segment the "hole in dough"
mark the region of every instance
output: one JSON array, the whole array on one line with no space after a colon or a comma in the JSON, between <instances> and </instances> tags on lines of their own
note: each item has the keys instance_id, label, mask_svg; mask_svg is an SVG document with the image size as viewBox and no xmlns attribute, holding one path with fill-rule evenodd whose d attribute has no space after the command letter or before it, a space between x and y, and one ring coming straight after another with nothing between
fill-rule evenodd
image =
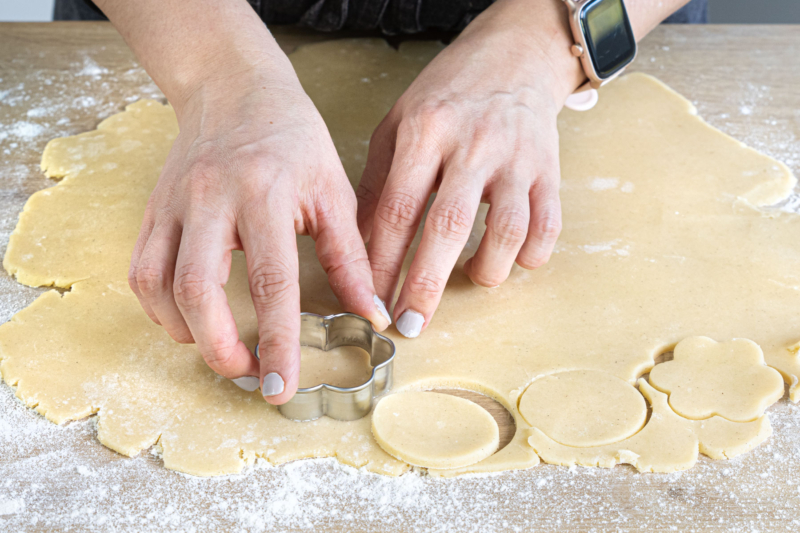
<instances>
[{"instance_id":1,"label":"hole in dough","mask_svg":"<svg viewBox=\"0 0 800 533\"><path fill-rule=\"evenodd\" d=\"M673 348L671 348L667 351L663 352L654 358L654 366L674 359L674 355Z\"/></svg>"},{"instance_id":2,"label":"hole in dough","mask_svg":"<svg viewBox=\"0 0 800 533\"><path fill-rule=\"evenodd\" d=\"M301 346L301 361L299 381L299 387L304 388L312 387L322 383L340 387L354 387L364 383L371 377L372 369L369 353L356 346L343 346L326 351L308 346Z\"/></svg>"},{"instance_id":3,"label":"hole in dough","mask_svg":"<svg viewBox=\"0 0 800 533\"><path fill-rule=\"evenodd\" d=\"M643 378L649 382L650 373L655 366L669 361L673 360L674 356L674 344L673 344L659 352L657 351L653 358L653 365L649 371L639 376L639 378Z\"/></svg>"},{"instance_id":4,"label":"hole in dough","mask_svg":"<svg viewBox=\"0 0 800 533\"><path fill-rule=\"evenodd\" d=\"M594 370L573 370L543 376L532 382L520 399L519 408L520 414L529 424L560 444L575 447L590 447L618 442L635 434L643 427L647 419L647 406L643 396L635 387L611 374Z\"/></svg>"},{"instance_id":5,"label":"hole in dough","mask_svg":"<svg viewBox=\"0 0 800 533\"><path fill-rule=\"evenodd\" d=\"M510 443L516 432L516 424L513 416L503 405L487 395L479 393L475 391L463 389L435 389L427 392L433 392L452 395L469 400L477 404L488 412L493 418L498 426L499 432L499 443L497 451L501 450Z\"/></svg>"},{"instance_id":6,"label":"hole in dough","mask_svg":"<svg viewBox=\"0 0 800 533\"><path fill-rule=\"evenodd\" d=\"M421 391L393 393L379 401L372 415L372 430L376 441L387 453L409 464L426 468L447 469L469 466L490 456L497 450L499 442L499 428L493 417L483 408L474 402L449 394Z\"/></svg>"},{"instance_id":7,"label":"hole in dough","mask_svg":"<svg viewBox=\"0 0 800 533\"><path fill-rule=\"evenodd\" d=\"M653 368L657 365L673 359L673 351L676 344L675 342L668 344L663 344L659 347L651 351L652 355L653 363L647 371L637 376L637 379L646 379L649 383L649 375ZM648 404L648 414L650 410L650 408ZM648 421L649 419L649 413L648 415Z\"/></svg>"}]
</instances>

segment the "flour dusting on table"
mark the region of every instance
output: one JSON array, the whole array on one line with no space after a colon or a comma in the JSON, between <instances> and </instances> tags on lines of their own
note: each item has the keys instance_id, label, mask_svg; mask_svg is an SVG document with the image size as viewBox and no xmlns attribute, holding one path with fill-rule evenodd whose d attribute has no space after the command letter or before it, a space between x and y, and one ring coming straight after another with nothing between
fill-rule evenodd
<instances>
[{"instance_id":1,"label":"flour dusting on table","mask_svg":"<svg viewBox=\"0 0 800 533\"><path fill-rule=\"evenodd\" d=\"M377 531L389 529L420 531L528 531L535 525L539 530L590 529L634 530L671 521L681 532L700 528L700 524L680 520L701 505L713 524L729 531L797 531L800 521L795 511L800 503L800 480L790 480L784 486L770 488L778 471L800 463L800 407L783 400L769 411L776 433L767 444L734 461L712 461L702 458L693 469L675 474L641 474L628 467L602 469L541 465L527 471L451 479L430 478L413 472L395 479L342 466L334 459L305 460L274 468L260 461L241 475L212 478L196 478L164 469L156 454L143 454L133 459L124 458L96 443L93 419L57 427L21 405L7 385L1 385L0 398L0 531L19 531L39 529L88 530L104 526L120 531L203 531L214 529L268 532L320 528ZM731 507L747 521L730 522ZM627 498L611 498L612 493L624 493Z\"/></svg>"}]
</instances>

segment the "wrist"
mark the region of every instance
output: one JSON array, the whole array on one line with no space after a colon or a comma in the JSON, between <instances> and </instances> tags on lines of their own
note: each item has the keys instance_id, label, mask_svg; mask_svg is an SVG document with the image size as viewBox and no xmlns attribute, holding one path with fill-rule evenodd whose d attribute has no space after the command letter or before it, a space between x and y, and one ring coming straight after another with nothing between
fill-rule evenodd
<instances>
[{"instance_id":1,"label":"wrist","mask_svg":"<svg viewBox=\"0 0 800 533\"><path fill-rule=\"evenodd\" d=\"M167 98L174 107L180 121L185 109L190 108L190 102L203 101L217 105L236 102L237 98L257 90L282 91L303 90L289 60L285 56L274 58L263 54L254 60L234 51L228 54L220 54L214 61L203 64L202 69L190 69L175 78L168 88L164 91Z\"/></svg>"},{"instance_id":2,"label":"wrist","mask_svg":"<svg viewBox=\"0 0 800 533\"><path fill-rule=\"evenodd\" d=\"M303 117L301 111L307 105L313 106L293 71L288 75L276 75L275 69L266 69L257 67L208 78L198 81L186 98L173 105L181 130L214 132L230 128L233 123L259 116L267 118L276 114L282 116L288 111L295 113L297 122Z\"/></svg>"},{"instance_id":3,"label":"wrist","mask_svg":"<svg viewBox=\"0 0 800 533\"><path fill-rule=\"evenodd\" d=\"M561 0L499 0L468 26L462 35L469 39L474 34L488 35L501 41L499 45L514 54L513 60L517 61L519 68L529 76L535 77L546 84L559 110L567 97L571 94L587 80L579 59L572 55L571 48L574 41L570 27L568 9Z\"/></svg>"}]
</instances>

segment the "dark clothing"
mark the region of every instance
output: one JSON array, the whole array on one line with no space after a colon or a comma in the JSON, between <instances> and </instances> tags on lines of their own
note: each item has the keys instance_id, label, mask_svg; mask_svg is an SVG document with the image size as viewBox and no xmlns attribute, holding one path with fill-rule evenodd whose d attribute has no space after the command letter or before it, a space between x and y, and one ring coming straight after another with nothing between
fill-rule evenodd
<instances>
[{"instance_id":1,"label":"dark clothing","mask_svg":"<svg viewBox=\"0 0 800 533\"><path fill-rule=\"evenodd\" d=\"M461 30L485 9L491 5L492 0L457 0L435 1L413 0L248 0L267 24L278 23L293 23L323 31L332 31L344 29L363 30L373 30L378 29L387 34L415 33L427 30Z\"/></svg>"},{"instance_id":2,"label":"dark clothing","mask_svg":"<svg viewBox=\"0 0 800 533\"><path fill-rule=\"evenodd\" d=\"M343 29L362 30L373 30L378 29L387 34L415 33L428 30L460 31L491 4L493 0L247 0L266 24L296 24L322 31L334 31ZM54 20L104 20L105 16L88 0L55 0ZM667 19L666 23L707 23L708 0L693 0Z\"/></svg>"},{"instance_id":3,"label":"dark clothing","mask_svg":"<svg viewBox=\"0 0 800 533\"><path fill-rule=\"evenodd\" d=\"M58 21L65 20L107 20L100 10L89 0L56 0L54 7L54 20Z\"/></svg>"},{"instance_id":4,"label":"dark clothing","mask_svg":"<svg viewBox=\"0 0 800 533\"><path fill-rule=\"evenodd\" d=\"M692 0L682 8L675 12L671 16L664 20L664 23L701 24L708 23L708 0Z\"/></svg>"}]
</instances>

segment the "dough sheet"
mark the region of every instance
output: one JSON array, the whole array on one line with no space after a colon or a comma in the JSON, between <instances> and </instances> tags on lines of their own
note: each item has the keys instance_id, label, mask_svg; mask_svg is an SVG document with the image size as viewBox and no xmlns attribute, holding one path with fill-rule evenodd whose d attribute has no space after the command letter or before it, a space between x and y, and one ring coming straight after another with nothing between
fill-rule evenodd
<instances>
[{"instance_id":1,"label":"dough sheet","mask_svg":"<svg viewBox=\"0 0 800 533\"><path fill-rule=\"evenodd\" d=\"M518 430L510 444L482 461L460 468L429 471L441 476L532 467L541 459L557 464L610 465L627 461L642 470L671 471L690 467L699 452L715 458L733 457L754 447L770 435L769 415L724 417L726 401L713 393L714 378L731 368L704 370L706 377L695 376L698 387L709 388L710 419L693 420L674 412L665 394L639 378L652 369L655 358L688 337L704 336L719 342L748 338L761 348L766 365L779 371L798 401L800 322L800 216L766 208L790 194L796 182L787 167L706 125L688 101L652 77L633 73L601 88L599 105L584 114L566 110L560 114L563 231L550 263L532 272L515 267L506 283L494 289L475 286L462 272L463 261L474 254L484 230L484 205L430 327L418 339L405 339L391 327L386 334L397 344L394 392L461 387L492 396L513 414ZM48 291L0 328L0 371L20 399L56 424L97 414L99 441L124 455L134 455L158 443L166 467L195 475L234 474L258 456L276 465L305 457L334 456L346 464L396 476L410 467L382 450L372 437L370 417L347 423L324 418L306 424L289 421L259 397L212 373L193 346L178 345L146 317L126 282L129 258L148 199L178 128L171 107L143 100L102 122L96 131L50 141L42 157L42 169L59 184L30 196L7 248L3 266L23 284L69 289ZM379 40L343 40L307 46L290 55L301 80L328 125L352 183L359 181L372 131L420 69L442 48L438 43L403 43L398 52ZM517 406L531 383L568 372L600 373L604 379L561 387L566 412L551 404L539 410L560 418L556 430L529 412L523 419ZM322 314L341 312L307 237L298 237L302 310ZM227 292L243 341L253 348L258 338L242 254L235 253ZM593 405L590 415L577 409L590 398L602 400L607 394L621 398L625 406ZM770 404L761 392L744 400L748 407ZM631 399L639 392L651 412L642 427L641 403ZM572 425L588 421L593 434L578 435Z\"/></svg>"}]
</instances>

